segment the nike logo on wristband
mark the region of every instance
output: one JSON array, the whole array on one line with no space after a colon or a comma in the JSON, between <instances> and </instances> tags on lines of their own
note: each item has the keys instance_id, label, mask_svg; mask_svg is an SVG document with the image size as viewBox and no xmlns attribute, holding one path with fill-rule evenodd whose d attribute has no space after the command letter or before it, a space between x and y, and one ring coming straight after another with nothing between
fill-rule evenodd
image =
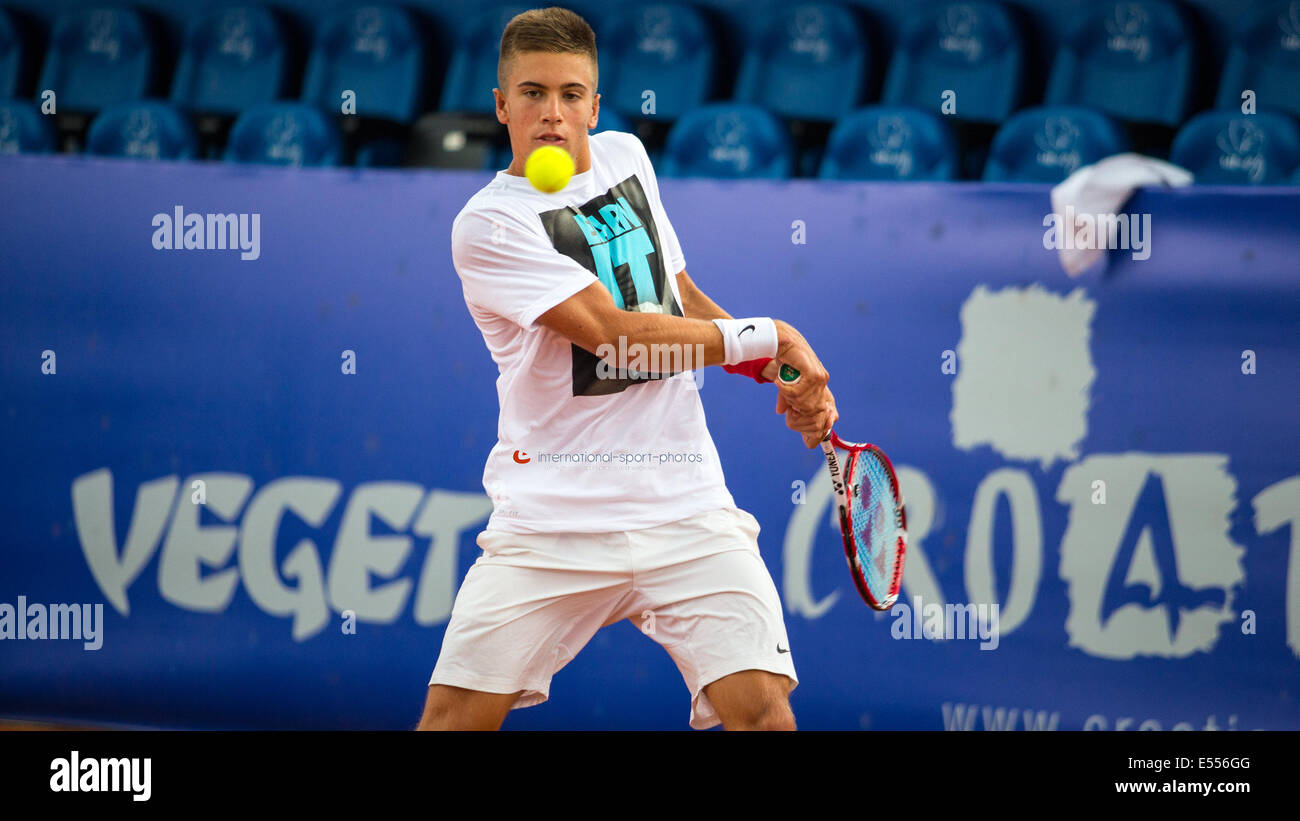
<instances>
[{"instance_id":1,"label":"nike logo on wristband","mask_svg":"<svg viewBox=\"0 0 1300 821\"><path fill-rule=\"evenodd\" d=\"M737 339L747 331L751 331L756 330L756 327L752 324L746 326L737 333Z\"/></svg>"}]
</instances>

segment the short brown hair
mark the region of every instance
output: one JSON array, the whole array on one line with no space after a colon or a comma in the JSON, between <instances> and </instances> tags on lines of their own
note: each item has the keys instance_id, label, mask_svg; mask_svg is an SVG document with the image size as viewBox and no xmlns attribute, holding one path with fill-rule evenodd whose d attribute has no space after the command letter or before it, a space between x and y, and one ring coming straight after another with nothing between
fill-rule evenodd
<instances>
[{"instance_id":1,"label":"short brown hair","mask_svg":"<svg viewBox=\"0 0 1300 821\"><path fill-rule=\"evenodd\" d=\"M580 15L561 7L528 10L512 18L506 27L501 40L498 67L498 83L503 93L507 92L506 81L508 64L517 54L527 52L564 53L586 55L592 60L593 82L598 82L597 54L595 33L590 26Z\"/></svg>"}]
</instances>

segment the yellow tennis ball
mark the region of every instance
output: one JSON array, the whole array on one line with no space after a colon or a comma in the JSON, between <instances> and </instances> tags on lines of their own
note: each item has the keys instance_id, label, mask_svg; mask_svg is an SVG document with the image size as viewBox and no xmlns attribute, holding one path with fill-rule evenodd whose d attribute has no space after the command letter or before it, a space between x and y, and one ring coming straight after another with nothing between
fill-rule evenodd
<instances>
[{"instance_id":1,"label":"yellow tennis ball","mask_svg":"<svg viewBox=\"0 0 1300 821\"><path fill-rule=\"evenodd\" d=\"M540 146L529 155L525 167L525 176L536 189L545 193L556 193L567 186L575 170L575 163L570 154L562 148L553 146Z\"/></svg>"}]
</instances>

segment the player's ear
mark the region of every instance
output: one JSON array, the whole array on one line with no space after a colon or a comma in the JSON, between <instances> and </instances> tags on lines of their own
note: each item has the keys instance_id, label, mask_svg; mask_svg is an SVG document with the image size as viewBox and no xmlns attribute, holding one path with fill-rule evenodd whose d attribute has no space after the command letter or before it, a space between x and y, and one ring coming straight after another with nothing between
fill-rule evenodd
<instances>
[{"instance_id":1,"label":"player's ear","mask_svg":"<svg viewBox=\"0 0 1300 821\"><path fill-rule=\"evenodd\" d=\"M504 93L500 89L494 88L493 91L496 117L501 124L508 124L508 113L506 107L506 98Z\"/></svg>"},{"instance_id":2,"label":"player's ear","mask_svg":"<svg viewBox=\"0 0 1300 821\"><path fill-rule=\"evenodd\" d=\"M595 128L597 126L600 104L600 94L595 94L593 98L593 109L587 125L588 130Z\"/></svg>"}]
</instances>

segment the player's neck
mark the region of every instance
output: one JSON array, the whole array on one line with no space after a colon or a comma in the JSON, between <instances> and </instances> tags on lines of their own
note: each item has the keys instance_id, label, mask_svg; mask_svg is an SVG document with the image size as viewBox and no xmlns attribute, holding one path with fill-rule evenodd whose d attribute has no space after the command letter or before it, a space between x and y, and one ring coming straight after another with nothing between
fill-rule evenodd
<instances>
[{"instance_id":1,"label":"player's neck","mask_svg":"<svg viewBox=\"0 0 1300 821\"><path fill-rule=\"evenodd\" d=\"M516 154L512 159L511 163L504 171L507 175L519 177L525 177L524 169L527 157L520 158ZM575 165L574 176L585 173L591 169L590 155L588 151L584 153L580 160L575 160Z\"/></svg>"}]
</instances>

